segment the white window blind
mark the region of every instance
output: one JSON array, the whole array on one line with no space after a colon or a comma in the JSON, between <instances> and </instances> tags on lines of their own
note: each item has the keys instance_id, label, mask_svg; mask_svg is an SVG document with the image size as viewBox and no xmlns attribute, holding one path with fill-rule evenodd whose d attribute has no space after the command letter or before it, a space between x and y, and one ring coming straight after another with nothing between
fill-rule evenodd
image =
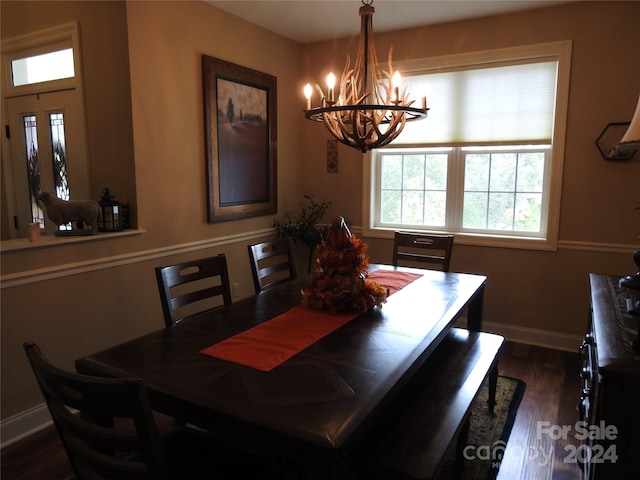
<instances>
[{"instance_id":1,"label":"white window blind","mask_svg":"<svg viewBox=\"0 0 640 480\"><path fill-rule=\"evenodd\" d=\"M554 123L558 61L545 61L511 65L493 65L480 68L476 65L451 71L419 74L405 77L409 92L427 92L429 114L427 119L408 123L394 145L471 145L506 144L516 142L551 143Z\"/></svg>"}]
</instances>

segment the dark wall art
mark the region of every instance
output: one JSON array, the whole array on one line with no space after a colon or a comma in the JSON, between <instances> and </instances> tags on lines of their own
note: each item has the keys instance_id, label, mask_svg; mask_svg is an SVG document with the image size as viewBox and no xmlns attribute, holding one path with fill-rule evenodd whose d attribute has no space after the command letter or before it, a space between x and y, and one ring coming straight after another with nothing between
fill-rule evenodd
<instances>
[{"instance_id":1,"label":"dark wall art","mask_svg":"<svg viewBox=\"0 0 640 480\"><path fill-rule=\"evenodd\" d=\"M208 221L211 223L276 213L276 154L277 150L276 105L276 95L277 81L276 77L208 56L202 55L205 140L207 172Z\"/></svg>"}]
</instances>

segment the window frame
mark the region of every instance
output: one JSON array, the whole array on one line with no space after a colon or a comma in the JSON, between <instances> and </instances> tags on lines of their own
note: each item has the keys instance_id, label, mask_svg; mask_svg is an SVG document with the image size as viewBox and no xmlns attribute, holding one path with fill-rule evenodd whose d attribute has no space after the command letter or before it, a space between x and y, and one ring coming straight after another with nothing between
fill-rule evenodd
<instances>
[{"instance_id":1,"label":"window frame","mask_svg":"<svg viewBox=\"0 0 640 480\"><path fill-rule=\"evenodd\" d=\"M545 61L554 60L558 62L555 112L549 164L549 168L545 173L548 186L544 193L547 197L548 204L547 209L542 211L542 221L546 218L546 228L542 227L543 236L535 235L501 234L494 231L482 232L459 231L448 229L390 227L377 225L376 218L379 207L376 194L379 188L374 162L378 162L377 151L372 151L364 155L363 178L363 236L378 238L392 238L395 230L400 229L418 232L451 233L456 236L456 243L471 245L542 250L557 250L558 239L562 182L564 159L572 42L568 40L563 41L467 53L417 59L397 63L398 71L418 74L459 67L482 66L499 62L507 62L516 63L534 60ZM413 147L456 147L460 145L402 145L402 149ZM464 171L455 170L463 168L462 162L455 162L454 171L455 175L464 175ZM452 186L449 169L448 180L448 201L450 201L449 190ZM462 204L452 206L462 216ZM455 202L463 200L457 194ZM394 148L393 144L386 149Z\"/></svg>"},{"instance_id":2,"label":"window frame","mask_svg":"<svg viewBox=\"0 0 640 480\"><path fill-rule=\"evenodd\" d=\"M23 35L2 41L3 78L5 97L12 97L60 90L75 89L81 91L83 84L81 62L81 48L79 36L79 22L73 22L46 29L30 34ZM27 84L18 86L13 86L12 75L12 61L27 57L54 52L69 48L73 50L74 76L60 79Z\"/></svg>"}]
</instances>

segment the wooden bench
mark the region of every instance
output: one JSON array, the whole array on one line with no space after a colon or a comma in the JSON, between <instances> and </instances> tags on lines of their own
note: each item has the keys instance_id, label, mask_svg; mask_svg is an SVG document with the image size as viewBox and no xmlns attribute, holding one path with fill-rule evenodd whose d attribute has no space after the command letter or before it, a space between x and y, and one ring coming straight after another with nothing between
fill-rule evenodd
<instances>
[{"instance_id":1,"label":"wooden bench","mask_svg":"<svg viewBox=\"0 0 640 480\"><path fill-rule=\"evenodd\" d=\"M490 379L489 407L494 408L497 377L497 358L504 340L501 336L479 332L472 332L462 329L452 329L418 372L412 387L386 412L374 431L370 433L357 450L355 472L359 478L370 480L415 479L423 480L435 478L440 470L449 447L457 437L457 459L462 461L462 450L466 445L471 408L486 379Z\"/></svg>"}]
</instances>

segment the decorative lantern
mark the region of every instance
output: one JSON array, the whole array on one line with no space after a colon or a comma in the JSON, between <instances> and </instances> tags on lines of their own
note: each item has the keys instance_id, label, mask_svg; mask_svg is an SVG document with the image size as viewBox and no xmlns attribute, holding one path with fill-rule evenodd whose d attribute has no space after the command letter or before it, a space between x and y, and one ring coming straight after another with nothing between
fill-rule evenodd
<instances>
[{"instance_id":1,"label":"decorative lantern","mask_svg":"<svg viewBox=\"0 0 640 480\"><path fill-rule=\"evenodd\" d=\"M100 205L102 212L102 217L98 222L98 230L104 232L122 231L121 205L120 202L116 201L114 197L110 194L109 188L105 188L103 191L103 195L98 203Z\"/></svg>"}]
</instances>

